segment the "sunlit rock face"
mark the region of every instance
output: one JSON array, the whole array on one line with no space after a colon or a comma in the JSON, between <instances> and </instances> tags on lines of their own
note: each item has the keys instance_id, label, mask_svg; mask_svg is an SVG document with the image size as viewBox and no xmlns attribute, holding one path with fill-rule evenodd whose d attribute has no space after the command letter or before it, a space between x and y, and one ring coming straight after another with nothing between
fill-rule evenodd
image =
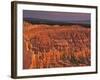
<instances>
[{"instance_id":1,"label":"sunlit rock face","mask_svg":"<svg viewBox=\"0 0 100 80\"><path fill-rule=\"evenodd\" d=\"M32 24L25 21L23 25L23 59L23 69L27 69L44 68L50 68L67 67L84 66L89 66L91 65L90 58L91 60L91 56L90 49L91 49L90 45L91 39L90 35L91 32L90 27L85 27L82 25L77 25L73 24L67 25L61 25L39 24Z\"/></svg>"}]
</instances>

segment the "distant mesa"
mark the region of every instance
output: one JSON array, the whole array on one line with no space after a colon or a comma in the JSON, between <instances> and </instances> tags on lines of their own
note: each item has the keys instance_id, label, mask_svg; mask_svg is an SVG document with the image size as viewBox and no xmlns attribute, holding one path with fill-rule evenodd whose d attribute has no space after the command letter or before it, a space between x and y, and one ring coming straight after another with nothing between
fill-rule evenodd
<instances>
[{"instance_id":1,"label":"distant mesa","mask_svg":"<svg viewBox=\"0 0 100 80\"><path fill-rule=\"evenodd\" d=\"M89 28L90 26L90 20L79 20L81 21L77 20L68 20L70 21L66 20L52 20L46 19L32 18L24 18L23 20L28 22L32 24L44 24L55 25L53 24L62 25L83 25L81 26Z\"/></svg>"}]
</instances>

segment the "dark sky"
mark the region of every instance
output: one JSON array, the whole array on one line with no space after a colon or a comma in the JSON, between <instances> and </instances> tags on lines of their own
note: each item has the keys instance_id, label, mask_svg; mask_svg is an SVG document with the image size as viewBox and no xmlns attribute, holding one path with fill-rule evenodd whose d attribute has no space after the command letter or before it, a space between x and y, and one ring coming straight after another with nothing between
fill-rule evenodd
<instances>
[{"instance_id":1,"label":"dark sky","mask_svg":"<svg viewBox=\"0 0 100 80\"><path fill-rule=\"evenodd\" d=\"M77 13L73 12L75 13L69 12L53 12L49 11L51 12L47 11L34 11L28 10L24 10L23 13L23 17L26 18L35 18L44 19L55 20L59 20L66 21L64 20L69 21L74 20L72 21L77 20L78 21L83 20L81 21L86 20L90 21L90 17L91 17L90 13Z\"/></svg>"}]
</instances>

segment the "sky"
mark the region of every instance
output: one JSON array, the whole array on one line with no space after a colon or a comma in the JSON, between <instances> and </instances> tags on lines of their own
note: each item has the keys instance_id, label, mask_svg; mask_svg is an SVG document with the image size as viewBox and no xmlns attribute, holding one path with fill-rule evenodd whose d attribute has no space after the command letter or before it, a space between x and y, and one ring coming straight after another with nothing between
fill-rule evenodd
<instances>
[{"instance_id":1,"label":"sky","mask_svg":"<svg viewBox=\"0 0 100 80\"><path fill-rule=\"evenodd\" d=\"M91 16L90 13L77 13L73 12L75 13L71 12L58 12L44 11L39 11L27 10L23 10L23 17L26 18L34 18L45 19L52 20L65 21L76 21L74 20L79 21L88 21L86 20L90 21Z\"/></svg>"}]
</instances>

